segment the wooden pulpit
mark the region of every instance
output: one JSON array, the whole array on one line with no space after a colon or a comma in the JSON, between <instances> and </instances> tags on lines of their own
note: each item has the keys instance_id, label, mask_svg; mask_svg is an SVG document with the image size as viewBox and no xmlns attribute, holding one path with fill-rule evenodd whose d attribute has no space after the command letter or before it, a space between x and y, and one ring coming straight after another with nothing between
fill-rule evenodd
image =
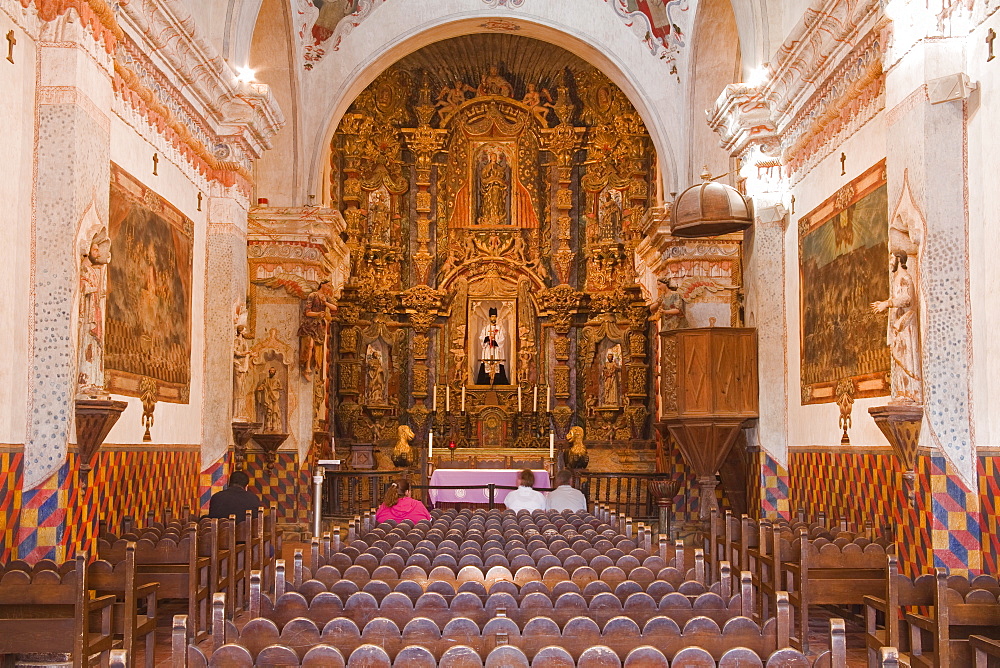
<instances>
[{"instance_id":1,"label":"wooden pulpit","mask_svg":"<svg viewBox=\"0 0 1000 668\"><path fill-rule=\"evenodd\" d=\"M696 473L701 491L700 517L706 520L717 505L715 496L716 474L732 449L734 443L747 422L758 417L757 347L756 330L751 328L709 327L661 332L661 423L676 442L686 462Z\"/></svg>"}]
</instances>

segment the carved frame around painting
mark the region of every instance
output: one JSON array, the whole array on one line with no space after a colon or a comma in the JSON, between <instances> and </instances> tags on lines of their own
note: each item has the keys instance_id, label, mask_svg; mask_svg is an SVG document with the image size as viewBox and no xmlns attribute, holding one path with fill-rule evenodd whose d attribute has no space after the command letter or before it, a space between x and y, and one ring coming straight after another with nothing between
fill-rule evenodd
<instances>
[{"instance_id":1,"label":"carved frame around painting","mask_svg":"<svg viewBox=\"0 0 1000 668\"><path fill-rule=\"evenodd\" d=\"M109 214L109 233L112 243L112 260L109 266L105 350L106 388L112 393L130 396L141 396L155 386L156 401L188 404L190 393L192 337L193 222L152 190L116 165L112 163Z\"/></svg>"},{"instance_id":2,"label":"carved frame around painting","mask_svg":"<svg viewBox=\"0 0 1000 668\"><path fill-rule=\"evenodd\" d=\"M800 281L800 373L803 405L837 401L837 386L848 381L853 385L854 398L885 396L889 393L890 356L886 341L886 317L872 312L870 303L888 298L888 210L885 161L883 160L840 189L799 221L798 234Z\"/></svg>"}]
</instances>

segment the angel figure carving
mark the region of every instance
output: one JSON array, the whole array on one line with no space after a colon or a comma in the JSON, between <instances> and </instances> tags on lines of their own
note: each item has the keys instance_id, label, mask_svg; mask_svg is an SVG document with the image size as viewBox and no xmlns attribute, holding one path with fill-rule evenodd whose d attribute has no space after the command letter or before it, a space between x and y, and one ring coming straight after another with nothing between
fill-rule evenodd
<instances>
[{"instance_id":1,"label":"angel figure carving","mask_svg":"<svg viewBox=\"0 0 1000 668\"><path fill-rule=\"evenodd\" d=\"M298 334L300 341L299 363L303 376L311 381L313 371L323 372L323 364L325 345L330 323L337 309L336 298L329 280L322 280L317 283L293 274L282 273L265 279L253 280L255 284L274 289L283 289L289 294L303 300L303 304Z\"/></svg>"},{"instance_id":2,"label":"angel figure carving","mask_svg":"<svg viewBox=\"0 0 1000 668\"><path fill-rule=\"evenodd\" d=\"M391 459L396 466L409 466L413 461L413 456L412 447L410 443L416 435L408 425L402 424L397 427L397 440L393 450Z\"/></svg>"}]
</instances>

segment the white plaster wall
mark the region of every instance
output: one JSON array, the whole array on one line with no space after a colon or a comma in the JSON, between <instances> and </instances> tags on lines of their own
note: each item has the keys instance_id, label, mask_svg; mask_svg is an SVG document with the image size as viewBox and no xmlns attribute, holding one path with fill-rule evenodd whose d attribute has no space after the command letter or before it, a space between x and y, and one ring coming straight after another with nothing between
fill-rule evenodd
<instances>
[{"instance_id":1,"label":"white plaster wall","mask_svg":"<svg viewBox=\"0 0 1000 668\"><path fill-rule=\"evenodd\" d=\"M602 0L534 0L514 9L501 6L494 10L471 0L392 0L382 4L341 42L338 52L331 52L303 77L303 143L305 148L302 173L308 175L302 196L321 193L327 147L340 118L357 95L382 71L400 58L428 44L457 35L480 32L486 19L513 21L520 25L517 35L538 38L563 47L599 68L624 91L644 120L658 153L666 192L682 190L677 168L685 163L681 139L686 136L687 116L684 112L684 88L670 72L670 64L653 56L640 38L617 17L610 5ZM287 171L260 173L259 192L278 191ZM270 202L274 205L301 205L301 201Z\"/></svg>"},{"instance_id":2,"label":"white plaster wall","mask_svg":"<svg viewBox=\"0 0 1000 668\"><path fill-rule=\"evenodd\" d=\"M967 198L969 217L969 254L973 352L972 375L975 439L979 447L997 447L1000 443L1000 316L1000 263L996 254L1000 246L1000 189L997 184L1000 171L1000 134L996 129L1000 100L1000 39L994 45L995 60L987 62L986 34L990 28L1000 34L1000 11L981 25L970 35L966 52L968 74L979 86L967 103L968 123L967 155L969 180Z\"/></svg>"},{"instance_id":3,"label":"white plaster wall","mask_svg":"<svg viewBox=\"0 0 1000 668\"><path fill-rule=\"evenodd\" d=\"M811 170L793 189L795 199L794 212L785 234L785 291L787 302L787 342L789 446L839 446L842 432L839 428L839 408L836 403L801 405L800 355L801 348L800 291L798 245L798 223L801 218L845 185L886 156L886 125L883 111L842 144L839 148ZM868 407L886 404L888 397L855 400L852 414L853 426L848 432L853 446L885 446L886 440L867 413ZM842 176L840 158L841 151L848 157L845 163L846 174ZM888 270L885 279L888 287Z\"/></svg>"},{"instance_id":4,"label":"white plaster wall","mask_svg":"<svg viewBox=\"0 0 1000 668\"><path fill-rule=\"evenodd\" d=\"M3 232L6 252L0 271L0 341L4 341L5 352L0 357L0 444L21 444L25 441L29 346L30 278L32 199L32 176L35 105L35 45L28 35L16 27L5 13L0 12L0 126L3 130L3 158L0 163L0 228ZM16 40L13 63L7 62L7 41L3 38L12 29Z\"/></svg>"},{"instance_id":5,"label":"white plaster wall","mask_svg":"<svg viewBox=\"0 0 1000 668\"><path fill-rule=\"evenodd\" d=\"M192 445L201 443L201 435L204 365L204 315L206 256L206 207L201 211L197 211L197 197L199 189L169 157L159 151L158 176L152 174L152 155L158 151L117 115L113 115L111 130L111 160L177 208L194 222L194 234L191 318L192 344L190 399L188 404L157 402L154 414L154 424L151 430L152 444L175 444ZM128 407L105 440L110 444L142 444L142 404L138 398L114 395L115 399L127 401Z\"/></svg>"}]
</instances>

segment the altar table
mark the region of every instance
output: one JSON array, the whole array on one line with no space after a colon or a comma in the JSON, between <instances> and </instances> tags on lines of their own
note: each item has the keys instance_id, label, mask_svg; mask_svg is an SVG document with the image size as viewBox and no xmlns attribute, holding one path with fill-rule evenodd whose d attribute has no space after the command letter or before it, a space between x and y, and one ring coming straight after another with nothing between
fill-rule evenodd
<instances>
[{"instance_id":1,"label":"altar table","mask_svg":"<svg viewBox=\"0 0 1000 668\"><path fill-rule=\"evenodd\" d=\"M476 487L492 484L516 487L518 483L520 470L500 469L438 469L433 472L429 485L462 486ZM445 503L464 503L489 504L489 489L429 489L428 497L432 504ZM534 470L535 488L547 488L551 486L548 472L544 470ZM495 503L502 503L510 489L496 489L494 497Z\"/></svg>"}]
</instances>

